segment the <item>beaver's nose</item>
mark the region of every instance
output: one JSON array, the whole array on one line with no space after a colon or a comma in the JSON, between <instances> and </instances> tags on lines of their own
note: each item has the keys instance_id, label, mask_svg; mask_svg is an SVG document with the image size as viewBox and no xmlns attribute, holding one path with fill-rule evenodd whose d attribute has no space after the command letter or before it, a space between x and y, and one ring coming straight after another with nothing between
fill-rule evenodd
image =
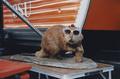
<instances>
[{"instance_id":1,"label":"beaver's nose","mask_svg":"<svg viewBox=\"0 0 120 79\"><path fill-rule=\"evenodd\" d=\"M69 41L69 42L73 43L74 42L71 38Z\"/></svg>"}]
</instances>

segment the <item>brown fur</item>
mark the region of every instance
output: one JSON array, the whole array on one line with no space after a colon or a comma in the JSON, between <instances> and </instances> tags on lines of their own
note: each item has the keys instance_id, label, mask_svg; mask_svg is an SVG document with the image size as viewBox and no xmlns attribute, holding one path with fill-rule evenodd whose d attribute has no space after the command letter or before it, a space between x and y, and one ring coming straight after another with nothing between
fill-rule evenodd
<instances>
[{"instance_id":1,"label":"brown fur","mask_svg":"<svg viewBox=\"0 0 120 79\"><path fill-rule=\"evenodd\" d=\"M53 57L57 55L57 54L61 52L58 52L62 50L65 51L70 51L75 52L75 59L77 62L81 62L82 60L84 50L83 49L81 42L83 38L82 34L81 33L78 37L74 37L77 38L73 40L77 41L74 43L78 46L74 47L74 48L68 45L69 44L70 36L71 35L68 35L64 34L63 30L67 27L68 28L71 30L73 30L77 27L71 27L59 25L55 25L57 26L54 26L48 29L45 33L42 39L41 48L41 50L36 52L36 56L39 58L44 57Z\"/></svg>"}]
</instances>

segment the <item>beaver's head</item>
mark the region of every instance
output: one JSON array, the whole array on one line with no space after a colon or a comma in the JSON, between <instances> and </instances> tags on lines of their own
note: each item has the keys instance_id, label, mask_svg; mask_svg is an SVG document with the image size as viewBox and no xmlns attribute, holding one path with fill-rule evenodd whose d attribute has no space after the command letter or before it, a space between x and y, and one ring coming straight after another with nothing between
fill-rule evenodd
<instances>
[{"instance_id":1,"label":"beaver's head","mask_svg":"<svg viewBox=\"0 0 120 79\"><path fill-rule=\"evenodd\" d=\"M70 27L65 27L63 30L65 41L67 43L71 45L77 44L81 42L83 38L83 36L80 31L80 29L79 29L73 25L68 26Z\"/></svg>"}]
</instances>

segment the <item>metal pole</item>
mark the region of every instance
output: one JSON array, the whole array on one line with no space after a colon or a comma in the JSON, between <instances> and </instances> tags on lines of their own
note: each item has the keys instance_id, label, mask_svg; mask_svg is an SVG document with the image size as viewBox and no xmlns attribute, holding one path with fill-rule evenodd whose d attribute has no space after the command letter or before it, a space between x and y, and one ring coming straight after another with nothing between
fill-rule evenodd
<instances>
[{"instance_id":1,"label":"metal pole","mask_svg":"<svg viewBox=\"0 0 120 79\"><path fill-rule=\"evenodd\" d=\"M21 12L19 12L15 9L14 9L10 3L6 0L2 0L4 5L8 7L6 8L8 8L15 14L25 23L34 31L41 37L42 35L43 37L43 33L38 30L38 29L33 27L33 26L24 16L19 13Z\"/></svg>"},{"instance_id":2,"label":"metal pole","mask_svg":"<svg viewBox=\"0 0 120 79\"><path fill-rule=\"evenodd\" d=\"M111 72L113 71L110 71L108 72L109 76L108 74L108 79L112 79L112 75Z\"/></svg>"}]
</instances>

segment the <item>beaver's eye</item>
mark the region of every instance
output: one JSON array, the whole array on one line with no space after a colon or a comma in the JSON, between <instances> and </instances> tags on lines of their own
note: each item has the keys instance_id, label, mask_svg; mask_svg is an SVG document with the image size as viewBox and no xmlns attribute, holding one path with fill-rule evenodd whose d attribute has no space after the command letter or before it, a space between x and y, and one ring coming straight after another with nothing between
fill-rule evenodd
<instances>
[{"instance_id":1,"label":"beaver's eye","mask_svg":"<svg viewBox=\"0 0 120 79\"><path fill-rule=\"evenodd\" d=\"M66 34L70 34L72 32L68 29L66 30L65 31Z\"/></svg>"},{"instance_id":2,"label":"beaver's eye","mask_svg":"<svg viewBox=\"0 0 120 79\"><path fill-rule=\"evenodd\" d=\"M79 35L79 31L78 30L74 30L76 31L73 31L74 36L75 35Z\"/></svg>"}]
</instances>

